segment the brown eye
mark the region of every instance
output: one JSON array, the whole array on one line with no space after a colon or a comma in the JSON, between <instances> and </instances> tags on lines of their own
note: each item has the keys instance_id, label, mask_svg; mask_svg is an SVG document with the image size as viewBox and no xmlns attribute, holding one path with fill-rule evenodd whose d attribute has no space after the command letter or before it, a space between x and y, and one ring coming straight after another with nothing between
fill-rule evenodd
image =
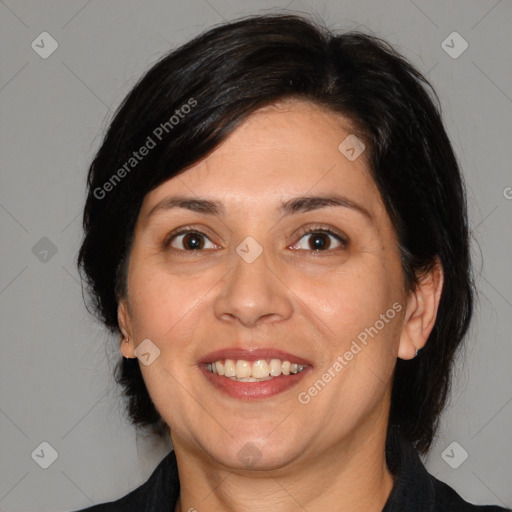
<instances>
[{"instance_id":1,"label":"brown eye","mask_svg":"<svg viewBox=\"0 0 512 512\"><path fill-rule=\"evenodd\" d=\"M202 249L204 246L204 240L202 236L194 233L189 233L183 236L183 244L186 249L190 249L193 250L198 249Z\"/></svg>"},{"instance_id":2,"label":"brown eye","mask_svg":"<svg viewBox=\"0 0 512 512\"><path fill-rule=\"evenodd\" d=\"M346 240L336 233L329 230L321 229L312 229L303 234L300 240L293 248L296 249L309 250L317 252L323 252L328 250L346 246Z\"/></svg>"},{"instance_id":3,"label":"brown eye","mask_svg":"<svg viewBox=\"0 0 512 512\"><path fill-rule=\"evenodd\" d=\"M331 242L329 236L324 233L311 234L308 243L309 247L314 250L318 250L329 249Z\"/></svg>"},{"instance_id":4,"label":"brown eye","mask_svg":"<svg viewBox=\"0 0 512 512\"><path fill-rule=\"evenodd\" d=\"M170 240L169 245L173 248L179 250L189 251L193 251L200 250L206 248L208 249L215 248L215 245L209 240L207 236L202 233L192 231L175 234ZM206 247L209 242L210 246Z\"/></svg>"}]
</instances>

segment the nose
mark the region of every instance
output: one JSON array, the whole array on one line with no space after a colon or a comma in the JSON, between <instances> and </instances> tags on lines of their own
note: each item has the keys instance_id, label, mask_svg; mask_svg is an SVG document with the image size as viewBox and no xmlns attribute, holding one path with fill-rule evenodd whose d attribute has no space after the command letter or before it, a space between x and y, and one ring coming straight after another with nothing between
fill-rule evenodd
<instances>
[{"instance_id":1,"label":"nose","mask_svg":"<svg viewBox=\"0 0 512 512\"><path fill-rule=\"evenodd\" d=\"M249 263L236 253L233 256L233 269L226 276L222 289L215 300L214 307L215 316L220 320L225 321L237 322L246 327L252 327L261 323L282 321L290 317L294 308L291 299L292 292L280 277L278 271L270 267L269 259L264 251L257 259Z\"/></svg>"}]
</instances>

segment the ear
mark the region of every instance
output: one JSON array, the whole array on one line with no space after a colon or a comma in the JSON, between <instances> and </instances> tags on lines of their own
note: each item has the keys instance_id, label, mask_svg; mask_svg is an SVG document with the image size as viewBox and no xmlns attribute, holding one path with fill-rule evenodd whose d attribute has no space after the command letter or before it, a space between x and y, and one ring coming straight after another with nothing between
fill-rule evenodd
<instances>
[{"instance_id":1,"label":"ear","mask_svg":"<svg viewBox=\"0 0 512 512\"><path fill-rule=\"evenodd\" d=\"M436 259L435 265L426 275L422 276L415 288L409 295L407 302L398 353L398 357L406 360L413 359L416 355L416 351L423 348L434 326L436 318L444 281L444 274L442 266L438 258Z\"/></svg>"},{"instance_id":2,"label":"ear","mask_svg":"<svg viewBox=\"0 0 512 512\"><path fill-rule=\"evenodd\" d=\"M135 358L134 351L135 350L133 333L127 300L123 299L119 301L117 314L118 316L118 323L123 337L120 339L120 351L123 357L128 358Z\"/></svg>"}]
</instances>

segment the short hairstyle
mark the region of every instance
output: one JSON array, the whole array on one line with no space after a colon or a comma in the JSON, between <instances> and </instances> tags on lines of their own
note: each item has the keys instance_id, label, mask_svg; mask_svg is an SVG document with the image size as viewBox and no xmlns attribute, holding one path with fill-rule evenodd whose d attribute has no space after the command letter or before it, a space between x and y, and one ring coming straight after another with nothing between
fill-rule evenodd
<instances>
[{"instance_id":1,"label":"short hairstyle","mask_svg":"<svg viewBox=\"0 0 512 512\"><path fill-rule=\"evenodd\" d=\"M84 237L77 260L90 294L89 306L112 332L118 332L117 302L126 295L127 262L136 222L144 196L159 185L187 169L218 147L249 115L260 108L287 99L305 100L342 116L354 126L354 132L364 143L369 169L397 233L406 290L412 290L419 278L439 261L444 269L444 285L435 325L420 356L410 361L398 360L393 377L390 419L422 454L428 452L450 389L450 375L455 352L467 332L472 312L474 289L470 263L465 190L458 164L442 122L438 97L425 77L387 43L375 37L357 31L335 34L318 22L299 16L284 14L250 16L217 26L167 54L147 71L119 106L88 172L88 193L83 217ZM153 404L144 383L137 359L122 358L116 368L116 381L123 385L128 414L134 424L163 434L167 426Z\"/></svg>"}]
</instances>

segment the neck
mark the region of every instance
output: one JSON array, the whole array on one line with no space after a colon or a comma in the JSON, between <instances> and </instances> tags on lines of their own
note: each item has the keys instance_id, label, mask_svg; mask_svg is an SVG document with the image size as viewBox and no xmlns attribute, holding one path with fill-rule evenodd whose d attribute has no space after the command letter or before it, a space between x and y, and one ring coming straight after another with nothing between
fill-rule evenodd
<instances>
[{"instance_id":1,"label":"neck","mask_svg":"<svg viewBox=\"0 0 512 512\"><path fill-rule=\"evenodd\" d=\"M180 497L175 512L198 511L225 512L235 510L239 512L260 512L272 510L272 512L295 512L302 509L311 512L334 510L341 512L381 512L393 487L393 478L386 465L385 453L386 431L370 434L362 427L353 435L350 441L345 440L323 452L305 457L286 467L270 471L239 471L215 466L200 457L196 458L180 446L175 446L180 482Z\"/></svg>"}]
</instances>

